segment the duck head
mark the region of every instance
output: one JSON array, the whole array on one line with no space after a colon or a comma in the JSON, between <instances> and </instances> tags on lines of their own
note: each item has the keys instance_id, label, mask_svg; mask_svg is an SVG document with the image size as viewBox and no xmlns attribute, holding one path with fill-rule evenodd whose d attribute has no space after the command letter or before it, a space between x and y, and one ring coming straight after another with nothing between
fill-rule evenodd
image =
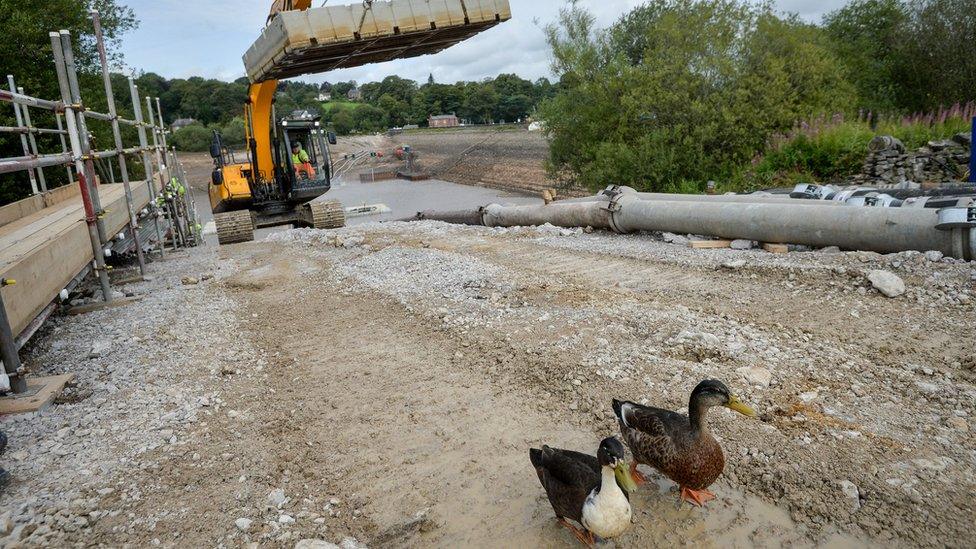
<instances>
[{"instance_id":1,"label":"duck head","mask_svg":"<svg viewBox=\"0 0 976 549\"><path fill-rule=\"evenodd\" d=\"M597 455L598 461L601 467L612 469L617 482L625 492L633 492L637 490L637 486L630 473L629 463L627 462L624 448L622 443L616 437L608 437L602 441L598 450Z\"/></svg>"},{"instance_id":2,"label":"duck head","mask_svg":"<svg viewBox=\"0 0 976 549\"><path fill-rule=\"evenodd\" d=\"M739 398L732 394L725 384L717 380L704 380L696 386L689 399L689 415L694 425L699 426L706 410L713 407L720 406L728 408L748 417L755 417L756 413L752 408L742 402Z\"/></svg>"}]
</instances>

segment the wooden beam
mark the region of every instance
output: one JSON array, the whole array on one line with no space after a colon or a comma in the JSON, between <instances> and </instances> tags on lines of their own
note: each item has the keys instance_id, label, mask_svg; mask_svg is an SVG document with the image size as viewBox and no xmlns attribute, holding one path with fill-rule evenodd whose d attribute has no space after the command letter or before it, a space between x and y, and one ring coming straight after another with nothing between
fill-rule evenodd
<instances>
[{"instance_id":1,"label":"wooden beam","mask_svg":"<svg viewBox=\"0 0 976 549\"><path fill-rule=\"evenodd\" d=\"M66 384L73 379L74 375L72 373L46 377L31 377L27 378L28 387L27 391L20 395L10 395L0 398L0 415L4 415L35 412L47 408L63 390Z\"/></svg>"},{"instance_id":2,"label":"wooden beam","mask_svg":"<svg viewBox=\"0 0 976 549\"><path fill-rule=\"evenodd\" d=\"M784 244L774 243L763 243L762 248L766 251L770 253L781 254L788 253L789 251L788 245Z\"/></svg>"},{"instance_id":3,"label":"wooden beam","mask_svg":"<svg viewBox=\"0 0 976 549\"><path fill-rule=\"evenodd\" d=\"M711 249L730 248L732 240L692 240L690 243L690 247L696 249Z\"/></svg>"},{"instance_id":4,"label":"wooden beam","mask_svg":"<svg viewBox=\"0 0 976 549\"><path fill-rule=\"evenodd\" d=\"M100 310L120 307L141 300L144 296L130 296L132 297L127 297L115 299L109 302L99 302L73 307L67 311L69 315L75 315L84 314Z\"/></svg>"}]
</instances>

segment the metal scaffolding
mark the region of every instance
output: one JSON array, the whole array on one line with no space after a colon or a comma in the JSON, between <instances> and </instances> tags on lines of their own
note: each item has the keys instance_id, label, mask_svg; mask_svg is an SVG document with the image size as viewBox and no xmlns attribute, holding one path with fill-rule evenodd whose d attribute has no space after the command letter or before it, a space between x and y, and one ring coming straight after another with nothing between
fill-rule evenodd
<instances>
[{"instance_id":1,"label":"metal scaffolding","mask_svg":"<svg viewBox=\"0 0 976 549\"><path fill-rule=\"evenodd\" d=\"M13 74L7 77L8 90L0 89L0 101L12 104L17 126L0 126L0 133L19 135L23 156L0 158L0 173L26 172L29 176L31 195L49 193L45 169L55 167L66 170L69 184L78 184L94 260L88 268L95 273L104 302L114 299L105 258L115 241L134 249L141 275L145 274L147 253L153 246L153 235L159 256L165 255L166 237L169 232L174 247L197 245L199 239L195 230L196 216L192 198L187 196L188 182L174 151L167 149L160 100L156 99L156 119L149 96L145 97L149 122L143 120L142 101L132 77L128 79L130 101L135 120L119 117L98 11L91 11L91 16L108 113L100 113L88 108L83 99L70 33L64 30L49 33L60 94L56 101L30 96L17 86ZM114 183L115 173L110 160L116 161L124 190L128 221L120 235L107 234L95 162L109 158L109 178ZM16 343L0 291L0 355L12 391L21 392L27 389ZM110 124L112 133L112 146L94 151L88 121ZM30 108L53 113L57 128L40 128L33 125ZM42 152L37 137L58 135L61 152ZM145 184L148 188L149 204L145 208L134 202L132 187ZM125 147L121 125L137 128L139 145ZM129 169L129 159L143 164L145 180L133 181ZM152 222L154 230L141 230L140 220ZM0 287L16 284L14 280L3 278ZM152 132L152 145L148 140L147 131Z\"/></svg>"}]
</instances>

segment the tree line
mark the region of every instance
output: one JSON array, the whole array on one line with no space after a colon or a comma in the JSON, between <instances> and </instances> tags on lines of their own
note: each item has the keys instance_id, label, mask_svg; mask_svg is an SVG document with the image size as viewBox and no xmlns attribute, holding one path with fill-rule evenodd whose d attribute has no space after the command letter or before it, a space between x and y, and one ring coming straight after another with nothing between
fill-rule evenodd
<instances>
[{"instance_id":1,"label":"tree line","mask_svg":"<svg viewBox=\"0 0 976 549\"><path fill-rule=\"evenodd\" d=\"M839 113L874 126L877 120L964 103L976 98L976 0L855 0L815 24L775 11L768 2L724 0L659 0L636 7L607 28L596 28L593 15L572 2L546 30L560 92L539 106L551 143L549 171L561 180L598 188L614 182L649 190L700 192L709 179L727 183L726 188L743 188L765 183L755 172L773 137L788 132L803 121ZM815 156L824 151L809 150L806 154ZM801 170L799 176L817 176Z\"/></svg>"},{"instance_id":2,"label":"tree line","mask_svg":"<svg viewBox=\"0 0 976 549\"><path fill-rule=\"evenodd\" d=\"M544 77L533 82L512 74L503 74L480 82L436 83L432 74L424 84L394 75L389 76L380 81L360 85L355 81L315 84L296 81L280 81L275 103L278 115L282 116L297 110L306 110L318 115L340 135L356 133L372 133L407 125L426 126L431 115L453 114L472 123L514 122L528 118L541 101L555 96L559 88ZM164 110L176 118L194 118L200 124L180 130L174 138L178 147L193 151L205 150L209 141L210 129L219 129L227 143L238 144L244 141L244 123L240 115L247 90L247 80L243 79L230 83L199 78L167 80L153 73L139 77L146 87L161 97ZM359 95L351 101L348 93L358 89Z\"/></svg>"}]
</instances>

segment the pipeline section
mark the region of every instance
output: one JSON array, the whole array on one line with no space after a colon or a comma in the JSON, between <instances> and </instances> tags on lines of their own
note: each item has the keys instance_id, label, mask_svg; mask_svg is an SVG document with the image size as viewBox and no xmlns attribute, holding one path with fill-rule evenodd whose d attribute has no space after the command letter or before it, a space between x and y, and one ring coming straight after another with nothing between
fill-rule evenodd
<instances>
[{"instance_id":1,"label":"pipeline section","mask_svg":"<svg viewBox=\"0 0 976 549\"><path fill-rule=\"evenodd\" d=\"M769 243L799 244L814 247L838 246L843 249L893 253L911 250L920 251L938 250L947 256L965 260L976 260L976 203L969 201L960 206L942 208L906 207L854 207L835 202L762 197L765 201L729 200L738 196L693 197L655 193L638 193L627 187L612 187L589 199L554 202L546 205L506 206L492 204L477 210L457 212L421 212L411 220L428 219L456 223L494 227L529 226L547 224L566 228L591 227L625 233L652 231L708 235L729 239L743 239Z\"/></svg>"}]
</instances>

